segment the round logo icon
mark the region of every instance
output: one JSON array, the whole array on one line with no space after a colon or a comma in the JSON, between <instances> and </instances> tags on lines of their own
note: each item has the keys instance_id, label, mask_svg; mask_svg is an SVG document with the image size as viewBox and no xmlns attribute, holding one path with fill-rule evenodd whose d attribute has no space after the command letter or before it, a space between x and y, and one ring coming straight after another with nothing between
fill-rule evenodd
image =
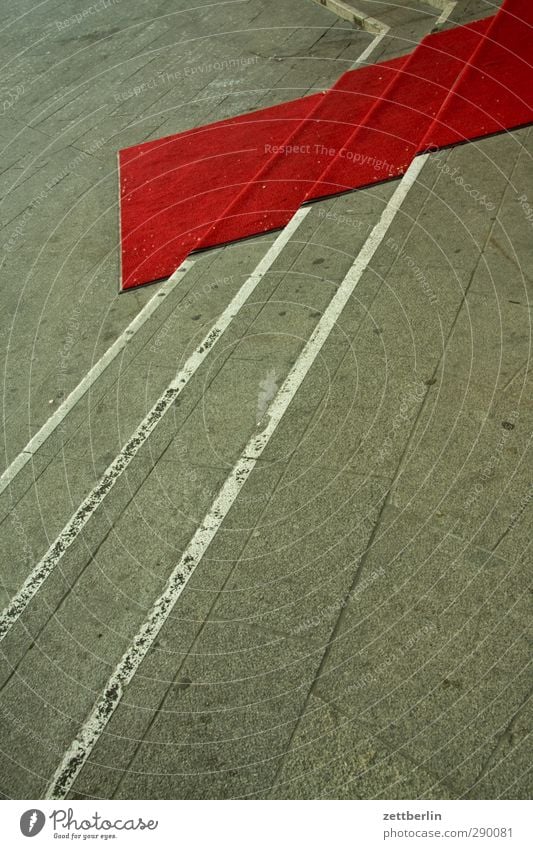
<instances>
[{"instance_id":1,"label":"round logo icon","mask_svg":"<svg viewBox=\"0 0 533 849\"><path fill-rule=\"evenodd\" d=\"M23 813L20 819L20 828L23 835L27 837L33 837L40 833L40 832L44 826L46 819L45 815L41 810L35 809L30 809Z\"/></svg>"}]
</instances>

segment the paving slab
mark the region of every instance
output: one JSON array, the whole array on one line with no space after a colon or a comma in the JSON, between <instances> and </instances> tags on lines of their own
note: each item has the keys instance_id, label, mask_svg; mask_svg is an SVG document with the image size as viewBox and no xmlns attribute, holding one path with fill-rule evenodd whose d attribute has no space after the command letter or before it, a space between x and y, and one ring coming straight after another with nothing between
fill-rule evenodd
<instances>
[{"instance_id":1,"label":"paving slab","mask_svg":"<svg viewBox=\"0 0 533 849\"><path fill-rule=\"evenodd\" d=\"M270 799L403 799L452 798L449 790L431 773L421 768L402 753L389 749L356 720L349 719L329 703L325 703L315 696L311 696L297 733L292 741L290 750L278 775L275 786L267 793Z\"/></svg>"},{"instance_id":2,"label":"paving slab","mask_svg":"<svg viewBox=\"0 0 533 849\"><path fill-rule=\"evenodd\" d=\"M523 629L527 591L525 563L512 564L417 523L410 511L391 508L384 514L381 532L365 563L366 570L386 560L388 591L383 583L370 585L359 606L347 607L316 685L316 695L337 705L347 716L356 717L384 739L439 777L460 796L469 791L483 764L483 750L512 716L529 691L527 664L527 633ZM374 594L379 611L369 603Z\"/></svg>"},{"instance_id":3,"label":"paving slab","mask_svg":"<svg viewBox=\"0 0 533 849\"><path fill-rule=\"evenodd\" d=\"M129 144L187 128L223 117L222 103L228 115L286 99L311 89L315 76L323 87L327 56L331 58L328 85L339 75L334 60L342 48L333 41L319 57L308 56L310 46L336 25L325 11L300 0L301 10L296 11L280 1L266 13L261 3L231 4L195 10L191 4L153 9L146 25L145 12L133 4L129 11L129 26L125 26L119 3L97 15L74 19L80 10L68 4L49 10L46 49L39 45L39 63L44 55L50 66L46 73L36 66L34 85L27 89L30 100L17 102L10 112L6 141L21 135L22 145L14 145L13 173L6 172L5 179L22 182L18 192L7 195L2 206L7 227L5 239L15 238L14 249L7 251L2 275L27 281L22 302L19 286L8 286L12 302L3 315L2 338L9 339L12 362L7 364L10 383L23 386L23 396L10 404L10 411L25 403L24 382L11 377L21 362L33 357L31 386L45 380L53 349L34 345L38 319L47 339L69 336L68 312L59 307L70 299L73 279L79 288L96 273L99 287L92 281L92 300L108 308L117 295L118 265L116 229L116 150ZM183 109L176 102L176 83L171 79L157 109L164 112L152 118L148 111L138 125L139 112L147 110L142 93L136 98L135 127L127 116L113 117L118 107L114 96L126 87L150 82L155 74L172 73L178 58L184 78L178 86ZM229 59L247 60L259 60L246 66L246 79L230 94L223 85L209 92L209 83L222 82L234 73ZM41 33L43 10L27 17L26 24ZM47 216L30 203L45 187ZM46 181L67 169L69 173L50 191L46 191ZM291 53L290 68L276 61L276 49ZM207 101L187 106L196 91L206 91ZM45 169L39 164L47 147L53 152ZM140 307L149 294L137 293L134 302ZM88 332L85 343L86 358L91 352L87 344L94 336ZM29 144L30 163L20 158ZM368 44L368 36L360 35L361 51ZM119 317L115 331L116 336L125 327ZM220 71L215 66L216 60L228 65ZM57 89L54 74L66 89ZM85 373L80 361L78 380ZM41 114L48 97L51 105ZM16 310L17 325L10 327ZM36 103L33 115L31 97Z\"/></svg>"}]
</instances>

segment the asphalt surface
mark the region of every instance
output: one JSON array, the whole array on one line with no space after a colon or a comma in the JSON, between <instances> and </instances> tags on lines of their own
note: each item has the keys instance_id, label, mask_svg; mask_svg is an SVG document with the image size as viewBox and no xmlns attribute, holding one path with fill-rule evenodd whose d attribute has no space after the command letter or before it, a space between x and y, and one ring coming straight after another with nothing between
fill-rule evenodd
<instances>
[{"instance_id":1,"label":"asphalt surface","mask_svg":"<svg viewBox=\"0 0 533 849\"><path fill-rule=\"evenodd\" d=\"M530 529L533 516L531 322L533 196L532 131L527 127L429 157L258 460L68 789L69 798L527 798L530 794ZM398 187L396 181L312 205L240 310L104 497L100 482L141 422L279 238L276 233L198 255L140 327L124 337L131 322L159 295L157 285L118 296L117 149L325 88L372 46L374 34L353 28L311 0L214 3L170 2L8 4L2 0L3 109L0 202L2 409L2 470L14 467L34 435L50 430L0 492L0 606L8 609L89 497L89 512L0 643L0 793L9 798L41 798L174 570L249 442L269 422L269 410ZM367 57L373 62L407 52L436 24L437 8L417 3L360 2L392 28ZM123 337L128 340L54 429L46 425L108 349ZM491 13L498 3L459 1L445 27Z\"/></svg>"}]
</instances>

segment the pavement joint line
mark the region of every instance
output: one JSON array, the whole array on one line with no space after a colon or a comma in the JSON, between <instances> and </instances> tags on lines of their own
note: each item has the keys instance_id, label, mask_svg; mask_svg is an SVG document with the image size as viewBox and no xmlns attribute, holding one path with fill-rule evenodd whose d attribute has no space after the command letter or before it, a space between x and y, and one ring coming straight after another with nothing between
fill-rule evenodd
<instances>
[{"instance_id":1,"label":"pavement joint line","mask_svg":"<svg viewBox=\"0 0 533 849\"><path fill-rule=\"evenodd\" d=\"M89 371L11 463L0 477L0 494L4 491L47 440L99 377L132 340L135 334L164 302L194 264L195 260L185 260L169 279L165 281L152 298L148 301L137 315L115 341Z\"/></svg>"},{"instance_id":2,"label":"pavement joint line","mask_svg":"<svg viewBox=\"0 0 533 849\"><path fill-rule=\"evenodd\" d=\"M63 595L58 604L36 634L31 638L31 645L35 645L43 630L56 615L59 608L66 598L69 592L75 591L75 585L81 575L78 575L75 581ZM6 685L17 671L20 663L26 653L25 651L22 656L12 667L9 674L5 680L0 683L0 690L3 690ZM90 550L90 560L95 559L99 551L113 529L109 529L95 548ZM130 491L131 498L121 511L115 522L118 521L130 504L146 481L145 477L134 492ZM218 371L214 371L209 381L205 385L204 389L209 390L211 384L217 377L224 367L224 362ZM297 245L306 244L304 240L295 239L293 244ZM163 456L168 447L168 443L161 455ZM227 467L220 467L220 471L225 471ZM257 315L253 320L252 326L256 319ZM149 473L153 473L153 467ZM228 245L224 250L228 249ZM157 461L159 463L160 456Z\"/></svg>"},{"instance_id":3,"label":"pavement joint line","mask_svg":"<svg viewBox=\"0 0 533 849\"><path fill-rule=\"evenodd\" d=\"M470 274L460 302L448 332L445 345L431 375L431 379L436 379L457 323L467 301L471 286L474 280L499 218L499 214L504 202L506 193L513 184L512 180L519 163L520 157L520 151L513 164L494 219L491 224L480 248L475 265ZM406 457L413 444L419 420L430 393L426 392L406 443L405 449L400 462L397 473L391 487L392 491L396 481L401 475L405 467ZM453 484L453 482L447 489L434 509L439 508L448 496ZM498 557L497 548L505 534L503 534L490 553ZM452 535L460 520L459 517L446 533ZM494 506L481 526L482 528L488 522L493 511ZM466 463L473 451L478 440L469 451L464 463ZM496 501L496 505L505 494L507 487L505 487L503 492ZM475 534L466 544L473 545ZM430 473L428 473L421 486L425 484ZM429 519L424 522L423 528L428 525ZM463 537L453 534L462 540ZM446 447L441 450L441 455ZM421 216L420 211L417 220Z\"/></svg>"},{"instance_id":4,"label":"pavement joint line","mask_svg":"<svg viewBox=\"0 0 533 849\"><path fill-rule=\"evenodd\" d=\"M533 689L531 688L512 714L510 719L506 719L505 723L500 727L499 731L494 734L493 741L493 745L472 784L466 792L471 793L474 787L485 778L488 773L497 765L497 758L502 749L507 734L512 731L514 725L529 702L533 697Z\"/></svg>"},{"instance_id":5,"label":"pavement joint line","mask_svg":"<svg viewBox=\"0 0 533 849\"><path fill-rule=\"evenodd\" d=\"M203 624L182 659L175 672L174 682L192 653L203 631ZM129 765L125 767L120 779L113 792L116 795L120 787L129 767L133 762L142 743L142 738L137 743L133 754L129 760ZM426 523L429 528L441 536L446 536L447 538L454 539L462 544L464 543L464 539L450 531L445 532L441 529ZM168 694L168 689L167 689L153 715L148 727L151 728L154 721L158 713L161 709ZM495 552L480 545L476 544L471 544L473 548L487 555L489 558L495 555ZM206 623L209 620L222 591L218 592L205 619ZM498 553L497 557L501 560L508 562L510 567L515 566L515 561ZM254 528L250 528L250 535L240 551L239 558L240 558L249 542L253 529ZM287 634L282 632L277 632L270 625L268 629L280 637L286 638ZM270 502L279 485L279 480L268 497ZM313 697L321 700L326 703L324 698L321 694L314 692ZM311 424L314 417L311 417L305 432L306 434ZM260 516L263 516L267 509L267 505L261 511ZM223 587L227 586L227 582L233 573L231 572L225 582ZM370 550L370 542L366 547L365 552ZM145 737L149 733L145 730ZM337 469L331 469L332 471L337 472ZM258 526L258 520L255 526ZM340 362L338 368L340 368ZM405 754L406 757L410 758ZM416 763L416 761L411 762Z\"/></svg>"},{"instance_id":6,"label":"pavement joint line","mask_svg":"<svg viewBox=\"0 0 533 849\"><path fill-rule=\"evenodd\" d=\"M55 617L59 608L64 601L68 594L68 592L74 591L75 585L76 582L69 587L68 591L64 593L59 603L45 622L40 628L38 633L32 636L31 644L35 645L37 641L44 629L49 623L51 619ZM6 685L17 671L20 663L26 653L24 653L20 659L13 665L9 674L5 680L0 685L0 690L3 690ZM110 528L103 538L98 544L95 549L90 551L90 560L95 559L99 551L102 544L104 543L112 529ZM306 244L305 240L294 239L294 244L299 245L305 245ZM134 493L131 493L132 500L146 480L147 479L144 479ZM214 381L224 366L222 365L219 372L215 371L210 381ZM131 502L131 499L119 515L123 515L124 510L128 507ZM208 390L212 382L207 382L206 387ZM227 250L231 246L226 246L223 250ZM226 469L221 466L221 470L223 471ZM80 576L76 577L77 582ZM164 448L163 455L166 450L166 448ZM261 310L258 314L260 315Z\"/></svg>"},{"instance_id":7,"label":"pavement joint line","mask_svg":"<svg viewBox=\"0 0 533 849\"><path fill-rule=\"evenodd\" d=\"M327 698L313 691L313 689L319 677L324 666L325 660L329 653L329 648L334 640L335 639L334 635L338 628L342 616L342 612L335 625L331 636L328 642L328 646L319 666L312 686L305 703L302 713L297 721L287 749L287 752L291 750L292 744L293 741L301 720L305 716L310 696L317 698L326 703L333 704ZM450 672L450 674L454 673L464 665L464 663L474 655L476 648L475 646L467 656L463 656L459 663ZM367 720L365 716L373 706L371 705L364 709L357 719L364 725L367 725ZM425 700L428 696L435 691L435 687L429 694L422 695L414 705L411 705L411 710L415 708ZM428 765L429 757L424 760L419 762L419 766L427 771L432 772L431 768ZM376 731L375 728L372 732L374 736L380 739L386 727L385 725ZM273 782L274 787L282 769L285 758L283 758L281 762ZM502 693L498 693L489 704L485 705L482 712L486 712ZM471 759L473 755L480 749L483 744L483 742L475 751L462 761L460 765ZM517 637L511 645L506 650L504 655L508 653L518 641L519 637ZM483 676L482 679L487 677L497 663L495 662ZM500 619L489 633L493 633L501 623ZM341 714L348 718L348 715L341 706L339 709ZM496 595L499 584L492 592L489 598L491 598ZM464 729L461 727L460 731L450 739L455 740ZM455 704L462 700L465 696L465 692L456 700ZM460 630L464 630L471 617L462 626ZM431 658L425 662L424 666L431 662L432 658ZM418 732L413 739L419 737L422 732ZM442 645L441 647L435 656L437 656L442 650ZM476 720L472 720L467 727L469 727ZM398 749L399 752L404 748L405 744ZM517 605L520 598L514 603L513 607ZM443 780L445 785L447 784L447 778ZM403 717L405 713L396 718L398 719ZM443 540L438 544L437 548L440 547ZM426 727L423 732L427 733L428 728ZM436 751L438 752L444 747L442 746ZM520 673L518 673L514 680L519 677ZM507 612L504 617L508 616L510 611ZM412 678L415 673L412 673L409 679ZM400 684L392 691L394 693ZM438 720L433 720L432 725ZM413 760L411 756L409 756L409 760ZM480 606L483 607L486 601ZM358 574L360 574L360 570L358 570ZM436 755L434 751L432 755ZM501 584L504 579L502 578ZM487 636L483 639L486 640ZM449 536L447 533L445 536ZM470 691L474 688L472 687ZM382 700L381 698L378 702Z\"/></svg>"},{"instance_id":8,"label":"pavement joint line","mask_svg":"<svg viewBox=\"0 0 533 849\"><path fill-rule=\"evenodd\" d=\"M196 10L208 8L214 6L235 5L244 4L249 2L249 0L218 0L218 2L205 3L195 8ZM195 7L186 9L181 9L160 15L152 19L152 23L159 23L165 19L176 15L180 15L188 11L194 11ZM79 54L90 49L91 44L78 49L73 53L58 61L54 66L56 69L64 63L69 63ZM5 70L13 62L15 58L19 58L25 54L30 48L35 46L46 39L46 33L42 38L27 47L9 60L0 67ZM161 37L160 31L146 44L140 47L144 55L149 55L152 51L147 49ZM81 79L83 81L74 88L60 95L60 99L66 96L72 91L76 91L87 83L86 75L83 72L75 81ZM90 81L108 73L108 72L124 63L120 62L111 69L105 69L92 77ZM64 107L60 106L59 108L36 124L33 125L33 129L37 129L39 125L59 111ZM136 30L143 26L142 22L137 22L128 26L123 32L130 30ZM33 82L34 86L48 73L47 69L38 75ZM8 23L8 27L13 25L29 13L26 12ZM36 121L48 107L44 107L34 120ZM137 53L129 57L127 61L138 58ZM162 48L155 48L154 51L169 49L164 45ZM109 39L112 35L108 35L99 40L103 41ZM47 135L41 128L37 131Z\"/></svg>"},{"instance_id":9,"label":"pavement joint line","mask_svg":"<svg viewBox=\"0 0 533 849\"><path fill-rule=\"evenodd\" d=\"M310 211L310 207L299 209L289 223L279 235L243 285L155 403L76 511L32 571L20 589L13 597L0 616L0 642L4 639L65 553L72 544L164 416L174 403L215 345L253 293L293 235Z\"/></svg>"},{"instance_id":10,"label":"pavement joint line","mask_svg":"<svg viewBox=\"0 0 533 849\"><path fill-rule=\"evenodd\" d=\"M328 338L342 312L386 234L429 156L424 154L415 159L402 179L351 267L336 292L266 413L268 422L262 430L252 436L210 508L169 577L165 590L154 604L148 617L137 633L106 684L102 693L59 765L46 791L45 799L65 799L73 784L121 701L124 689L131 681L170 615L195 569L201 560L252 472L285 413Z\"/></svg>"},{"instance_id":11,"label":"pavement joint line","mask_svg":"<svg viewBox=\"0 0 533 849\"><path fill-rule=\"evenodd\" d=\"M120 455L117 455L117 457L106 471L96 486L86 498L78 510L71 519L69 523L63 530L61 535L54 542L32 572L28 579L23 585L21 589L15 596L5 610L0 615L0 643L19 617L31 599L35 594L50 572L74 539L86 524L96 507L89 513L77 531L75 535L61 551L56 553L55 561L50 568L50 564L45 568L45 562L51 554L53 549L60 540L62 536L73 521L80 512L86 503L91 497L97 488L99 488L103 482L105 477ZM306 207L298 210L284 230L281 233L278 238L271 247L263 259L258 265L240 292L245 288L253 277L258 274L259 270L267 259L267 257L271 257L269 268L281 251L292 234L303 220L308 213L311 207ZM37 433L3 474L0 478L0 495L18 473L32 458L39 446L32 446L32 444L37 438L41 432L48 424L48 423ZM381 40L381 38L385 35L389 28L383 25L384 31L381 35L374 38L369 46L363 51L354 64L356 65L361 62L364 61ZM180 267L163 286L168 286L173 278L183 269L187 270L194 262L194 260L185 260ZM17 611L15 618L11 621L10 611L17 600L17 599L22 603L22 607ZM41 568L41 577L36 586L28 584L33 576L37 578L36 571ZM49 422L57 416L70 399L73 393L71 393L61 406L51 418ZM125 469L138 450L138 448L110 485L109 490L113 486L123 470ZM154 301L157 307L157 300L162 301L160 289L145 308ZM216 327L214 326L205 338L199 347L203 345ZM137 431L130 439L128 443L124 446L123 451L127 448L127 446L136 435ZM13 472L4 485L4 476L7 477L9 472ZM186 369L190 360L195 354L193 353L185 365L184 370ZM239 292L230 305L234 303L239 298L240 294ZM281 248L276 252L276 245L281 244ZM101 501L105 496L108 490L101 495ZM226 314L229 307L224 312L220 318ZM14 467L16 463L20 464L19 468ZM131 325L125 330L126 334L132 325ZM55 426L61 422L64 415ZM94 368L98 366L101 361L98 362ZM141 428L147 417L139 427ZM109 355L109 350L104 356ZM289 235L285 232L290 230ZM74 393L80 388L78 386ZM86 388L90 388L91 383ZM264 269L263 274L264 272L269 269ZM23 597L21 594L25 591ZM7 630L4 629L7 624ZM296 226L292 226L296 223ZM88 374L85 379L89 376Z\"/></svg>"},{"instance_id":12,"label":"pavement joint line","mask_svg":"<svg viewBox=\"0 0 533 849\"><path fill-rule=\"evenodd\" d=\"M382 729L376 731L373 725L358 717L358 728L363 731L366 735L371 736L379 742L383 748L388 754L383 756L378 762L378 764L383 763L392 755L397 751L393 747L388 739L383 733ZM318 693L313 693L313 699L322 703L324 709L335 710L345 721L341 723L341 727L345 727L354 723L354 717L347 713L344 708L336 703L335 700L331 701L323 695ZM435 778L435 785L439 784L447 788L449 792L454 791L452 787L446 780L439 778L438 774L434 772L426 766L425 773L431 778ZM266 792L271 792L278 788L287 786L299 779L290 779L274 782L263 790ZM420 768L420 764L408 751L401 751L402 757L413 766L412 772L416 771ZM392 786L398 782L399 778Z\"/></svg>"},{"instance_id":13,"label":"pavement joint line","mask_svg":"<svg viewBox=\"0 0 533 849\"><path fill-rule=\"evenodd\" d=\"M408 191L411 186L416 180L416 176L411 180L410 174L412 173L413 168L418 167L418 171L417 174L419 174L428 158L429 158L429 154L423 154L423 155L415 158L402 178L399 188L400 190L408 177L410 181ZM452 2L449 2L443 10L438 20L439 25L444 24L447 20L456 6L456 1ZM297 721L290 739L288 749L290 747L300 723L301 722ZM275 784L283 764L283 759L272 783ZM395 199L396 191L387 205L388 209L390 203ZM311 687L308 696L309 697L313 691L313 687ZM321 666L324 661L324 657L322 660ZM382 40L379 37L378 42ZM372 234L368 237L371 238ZM386 498L384 504L387 500Z\"/></svg>"}]
</instances>

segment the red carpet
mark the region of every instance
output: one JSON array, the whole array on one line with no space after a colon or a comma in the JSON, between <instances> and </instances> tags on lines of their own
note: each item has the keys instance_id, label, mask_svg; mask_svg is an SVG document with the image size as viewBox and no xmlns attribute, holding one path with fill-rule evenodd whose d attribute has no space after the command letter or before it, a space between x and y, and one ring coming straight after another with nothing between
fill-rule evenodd
<instances>
[{"instance_id":1,"label":"red carpet","mask_svg":"<svg viewBox=\"0 0 533 849\"><path fill-rule=\"evenodd\" d=\"M452 29L426 37L398 71L383 95L367 116L363 126L357 129L308 195L310 200L383 181L384 177L397 177L405 173L435 117L439 112L449 91L488 27L488 22L484 20L468 26Z\"/></svg>"},{"instance_id":2,"label":"red carpet","mask_svg":"<svg viewBox=\"0 0 533 849\"><path fill-rule=\"evenodd\" d=\"M318 93L312 96L122 150L119 154L121 226L122 289L126 289L170 275L190 252L200 247L202 239L210 225L222 215L235 195L254 178L259 168L272 157L267 148L283 143L291 126L297 126L324 96Z\"/></svg>"},{"instance_id":3,"label":"red carpet","mask_svg":"<svg viewBox=\"0 0 533 849\"><path fill-rule=\"evenodd\" d=\"M533 113L533 0L506 0L497 15L490 19L490 25L469 63L465 64L462 73L427 135L422 149L447 146L519 127L531 122Z\"/></svg>"},{"instance_id":4,"label":"red carpet","mask_svg":"<svg viewBox=\"0 0 533 849\"><path fill-rule=\"evenodd\" d=\"M495 17L426 37L410 56L348 72L329 91L123 150L119 152L122 250L122 289L128 289L170 275L190 252L283 227L303 202L380 182L403 174L416 154L520 126L533 122L533 72L529 61L533 19L533 0L507 0Z\"/></svg>"},{"instance_id":5,"label":"red carpet","mask_svg":"<svg viewBox=\"0 0 533 849\"><path fill-rule=\"evenodd\" d=\"M382 95L386 87L395 78L406 57L391 62L346 73L324 97L320 99L308 117L298 125L285 141L283 151L272 157L240 193L235 198L215 225L211 227L202 243L203 248L285 226L339 150L351 136L355 128L363 123L369 111Z\"/></svg>"}]
</instances>

